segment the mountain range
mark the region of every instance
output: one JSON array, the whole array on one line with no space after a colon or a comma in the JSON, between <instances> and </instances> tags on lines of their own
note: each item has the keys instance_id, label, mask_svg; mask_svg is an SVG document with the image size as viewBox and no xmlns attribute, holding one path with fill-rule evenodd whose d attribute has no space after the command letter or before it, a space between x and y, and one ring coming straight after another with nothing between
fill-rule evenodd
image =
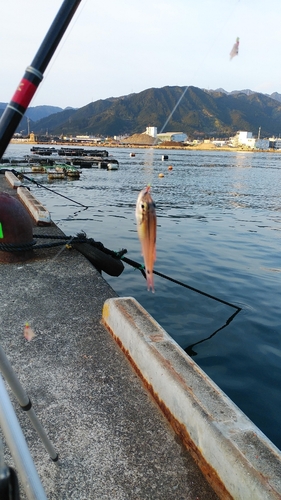
<instances>
[{"instance_id":1,"label":"mountain range","mask_svg":"<svg viewBox=\"0 0 281 500\"><path fill-rule=\"evenodd\" d=\"M270 95L255 92L249 89L228 92L220 88L215 90L203 89L196 87L166 86L162 88L151 88L141 92L115 98L111 97L107 99L95 101L77 109L73 108L64 109L51 106L43 106L29 107L17 130L26 134L28 130L40 135L76 135L81 134L106 136L123 135L130 135L144 132L147 126L156 126L159 132L170 116L164 131L180 131L185 133L190 137L228 137L234 134L239 130L247 130L256 135L261 126L262 137L278 136L281 131L281 94L275 92ZM0 102L0 115L7 104Z\"/></svg>"}]
</instances>

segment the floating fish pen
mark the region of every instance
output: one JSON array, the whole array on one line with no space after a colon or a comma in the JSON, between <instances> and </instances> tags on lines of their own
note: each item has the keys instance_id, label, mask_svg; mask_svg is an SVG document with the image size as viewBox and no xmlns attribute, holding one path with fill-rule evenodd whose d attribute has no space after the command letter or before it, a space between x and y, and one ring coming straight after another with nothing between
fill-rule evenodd
<instances>
[{"instance_id":1,"label":"floating fish pen","mask_svg":"<svg viewBox=\"0 0 281 500\"><path fill-rule=\"evenodd\" d=\"M87 156L104 157L108 157L108 151L104 150L86 150L82 148L65 148L63 147L57 150L57 154L60 156Z\"/></svg>"},{"instance_id":2,"label":"floating fish pen","mask_svg":"<svg viewBox=\"0 0 281 500\"><path fill-rule=\"evenodd\" d=\"M119 162L115 159L110 159L110 161L99 161L98 164L98 168L110 170L117 170L119 167Z\"/></svg>"},{"instance_id":3,"label":"floating fish pen","mask_svg":"<svg viewBox=\"0 0 281 500\"><path fill-rule=\"evenodd\" d=\"M56 152L57 151L56 148L52 147L46 147L34 146L29 150L33 153L35 153L39 155L49 156Z\"/></svg>"},{"instance_id":4,"label":"floating fish pen","mask_svg":"<svg viewBox=\"0 0 281 500\"><path fill-rule=\"evenodd\" d=\"M55 179L64 179L65 177L65 173L63 169L61 170L63 171L58 171L55 169L49 169L48 172L48 179L52 180Z\"/></svg>"},{"instance_id":5,"label":"floating fish pen","mask_svg":"<svg viewBox=\"0 0 281 500\"><path fill-rule=\"evenodd\" d=\"M64 173L65 171L64 165L55 165L55 169L57 172Z\"/></svg>"},{"instance_id":6,"label":"floating fish pen","mask_svg":"<svg viewBox=\"0 0 281 500\"><path fill-rule=\"evenodd\" d=\"M40 165L31 165L31 168L32 172L37 173L42 173L46 172L46 167L42 166L44 165L38 164Z\"/></svg>"},{"instance_id":7,"label":"floating fish pen","mask_svg":"<svg viewBox=\"0 0 281 500\"><path fill-rule=\"evenodd\" d=\"M72 163L74 166L78 166L81 168L91 168L96 161L97 161L96 156L95 158L87 157L74 157L76 158L72 158ZM99 159L100 161L100 158Z\"/></svg>"},{"instance_id":8,"label":"floating fish pen","mask_svg":"<svg viewBox=\"0 0 281 500\"><path fill-rule=\"evenodd\" d=\"M54 159L47 156L48 157L43 157L39 155L35 154L33 155L25 155L24 158L24 162L30 164L34 163L44 165L51 166L53 165L55 160Z\"/></svg>"},{"instance_id":9,"label":"floating fish pen","mask_svg":"<svg viewBox=\"0 0 281 500\"><path fill-rule=\"evenodd\" d=\"M25 156L24 158L20 157L19 158L15 157L6 157L1 159L1 163L16 165L21 164L25 164L29 163L29 161Z\"/></svg>"},{"instance_id":10,"label":"floating fish pen","mask_svg":"<svg viewBox=\"0 0 281 500\"><path fill-rule=\"evenodd\" d=\"M63 147L59 148L51 147L46 147L34 146L29 150L34 154L42 156L49 156L53 155L64 156L91 156L104 157L108 157L108 151L104 150L91 149L87 149L76 147Z\"/></svg>"},{"instance_id":11,"label":"floating fish pen","mask_svg":"<svg viewBox=\"0 0 281 500\"><path fill-rule=\"evenodd\" d=\"M74 169L67 169L66 172L67 177L76 178L80 178L80 173L77 169L73 168Z\"/></svg>"},{"instance_id":12,"label":"floating fish pen","mask_svg":"<svg viewBox=\"0 0 281 500\"><path fill-rule=\"evenodd\" d=\"M61 164L57 164L55 168L57 172L61 172L62 171L68 177L76 178L80 178L80 173L78 169L75 166L67 164L68 163L65 163Z\"/></svg>"},{"instance_id":13,"label":"floating fish pen","mask_svg":"<svg viewBox=\"0 0 281 500\"><path fill-rule=\"evenodd\" d=\"M119 166L117 163L111 162L113 163L108 163L107 168L109 170L118 170Z\"/></svg>"}]
</instances>

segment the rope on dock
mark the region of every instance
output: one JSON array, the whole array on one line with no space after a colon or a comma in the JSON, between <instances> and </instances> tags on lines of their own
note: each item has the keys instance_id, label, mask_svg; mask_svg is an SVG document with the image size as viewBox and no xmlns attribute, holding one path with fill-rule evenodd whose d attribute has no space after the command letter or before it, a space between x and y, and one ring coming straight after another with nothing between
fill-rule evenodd
<instances>
[{"instance_id":1,"label":"rope on dock","mask_svg":"<svg viewBox=\"0 0 281 500\"><path fill-rule=\"evenodd\" d=\"M13 252L24 251L29 250L34 248L36 244L36 241L34 240L31 242L23 243L19 244L7 243L0 243L0 251Z\"/></svg>"},{"instance_id":2,"label":"rope on dock","mask_svg":"<svg viewBox=\"0 0 281 500\"><path fill-rule=\"evenodd\" d=\"M35 234L33 235L35 239L31 242L18 244L10 243L0 243L0 251L15 252L30 249L30 248L35 249L50 248L63 245L67 242L76 243L87 243L103 252L108 255L116 259L121 259L124 254L128 252L125 248L118 252L114 251L107 248L100 242L96 241L92 238L87 238L86 234L82 232L76 235L78 236L51 235ZM43 239L56 240L60 241L38 244L37 243L36 239Z\"/></svg>"},{"instance_id":3,"label":"rope on dock","mask_svg":"<svg viewBox=\"0 0 281 500\"><path fill-rule=\"evenodd\" d=\"M119 259L128 251L126 249L122 249L122 250L118 252L111 250L107 248L100 242L96 241L92 238L87 238L86 233L82 232L74 236L56 235L58 236L48 235L41 235L43 234L34 235L34 238L49 239L60 240L56 242L38 245L34 248L44 248L61 245L64 245L66 241L71 242L71 246L74 243L88 243L92 246L98 249L108 255L114 258Z\"/></svg>"},{"instance_id":4,"label":"rope on dock","mask_svg":"<svg viewBox=\"0 0 281 500\"><path fill-rule=\"evenodd\" d=\"M95 267L99 272L103 271L112 276L118 276L124 271L124 265L120 258L128 251L124 248L118 252L113 251L107 248L100 242L95 241L93 238L88 238L83 231L76 236L54 235L43 234L33 235L35 239L31 242L27 243L0 243L0 251L9 252L22 252L31 249L45 249L64 245L68 248L73 248L84 255ZM36 239L40 239L56 240L58 241L50 241L47 243L38 244Z\"/></svg>"}]
</instances>

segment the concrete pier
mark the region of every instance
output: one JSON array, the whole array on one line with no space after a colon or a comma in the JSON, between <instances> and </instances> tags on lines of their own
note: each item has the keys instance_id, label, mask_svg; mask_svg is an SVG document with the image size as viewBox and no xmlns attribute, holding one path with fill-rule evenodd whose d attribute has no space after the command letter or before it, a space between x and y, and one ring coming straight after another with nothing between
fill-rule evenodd
<instances>
[{"instance_id":1,"label":"concrete pier","mask_svg":"<svg viewBox=\"0 0 281 500\"><path fill-rule=\"evenodd\" d=\"M32 401L34 410L59 455L58 463L53 463L25 413L20 408L8 385L8 390L32 457L48 499L102 500L187 499L214 500L218 498L190 454L185 448L113 338L101 322L103 305L106 299L113 298L116 294L94 267L78 251L60 248L35 250L32 260L21 263L0 264L0 317L1 345L28 396ZM61 233L55 224L45 227L34 227L34 232L52 235ZM0 190L16 196L16 190L11 188L4 175L0 175ZM30 324L36 336L29 343L23 336L26 321ZM8 464L13 466L13 460L5 445L5 457ZM21 500L27 498L21 487Z\"/></svg>"},{"instance_id":2,"label":"concrete pier","mask_svg":"<svg viewBox=\"0 0 281 500\"><path fill-rule=\"evenodd\" d=\"M20 410L14 396L7 387L44 489L48 499L147 500L197 500L233 499L242 500L281 499L281 454L275 447L184 352L149 314L132 298L119 298L95 268L77 251L63 246L58 248L34 250L32 259L24 262L0 264L1 281L0 286L1 344L20 381L31 400L35 411L59 455L58 463L52 462L24 412ZM44 227L36 227L34 222L34 233L52 236L62 232L52 223ZM0 190L15 196L17 186L11 187L4 175L0 175ZM27 321L35 332L35 336L29 343L22 334ZM9 450L5 446L6 462L13 465ZM23 490L21 499L27 498Z\"/></svg>"}]
</instances>

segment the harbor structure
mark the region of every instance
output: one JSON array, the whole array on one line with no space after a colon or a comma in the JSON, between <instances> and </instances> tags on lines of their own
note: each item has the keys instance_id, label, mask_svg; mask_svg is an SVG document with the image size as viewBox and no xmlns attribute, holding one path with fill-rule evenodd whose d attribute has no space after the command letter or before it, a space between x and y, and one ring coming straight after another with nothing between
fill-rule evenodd
<instances>
[{"instance_id":1,"label":"harbor structure","mask_svg":"<svg viewBox=\"0 0 281 500\"><path fill-rule=\"evenodd\" d=\"M269 139L261 139L260 136L260 128L259 131L258 138L254 137L252 132L246 131L238 131L234 137L232 137L230 141L233 147L246 147L250 149L269 149L269 143L270 143Z\"/></svg>"},{"instance_id":2,"label":"harbor structure","mask_svg":"<svg viewBox=\"0 0 281 500\"><path fill-rule=\"evenodd\" d=\"M186 134L182 132L165 132L157 133L157 127L153 127L149 126L150 127L146 127L146 129L145 134L146 134L156 139L161 142L169 141L170 142L180 142L184 143L188 138L187 134Z\"/></svg>"}]
</instances>

